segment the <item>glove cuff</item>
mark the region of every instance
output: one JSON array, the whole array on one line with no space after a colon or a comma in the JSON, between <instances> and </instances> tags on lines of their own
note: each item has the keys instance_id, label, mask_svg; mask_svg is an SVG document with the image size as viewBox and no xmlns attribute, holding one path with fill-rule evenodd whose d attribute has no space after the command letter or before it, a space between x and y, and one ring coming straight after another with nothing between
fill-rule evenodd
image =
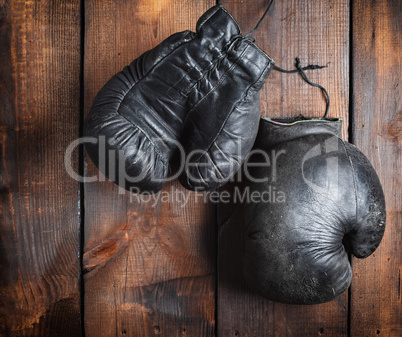
<instances>
[{"instance_id":1,"label":"glove cuff","mask_svg":"<svg viewBox=\"0 0 402 337\"><path fill-rule=\"evenodd\" d=\"M316 118L306 119L299 117L295 118L277 118L273 119L269 118L264 118L260 119L259 132L255 144L258 148L262 148L266 149L277 145L284 142L288 142L295 139L309 135L321 134L329 134L341 138L342 128L342 118Z\"/></svg>"}]
</instances>

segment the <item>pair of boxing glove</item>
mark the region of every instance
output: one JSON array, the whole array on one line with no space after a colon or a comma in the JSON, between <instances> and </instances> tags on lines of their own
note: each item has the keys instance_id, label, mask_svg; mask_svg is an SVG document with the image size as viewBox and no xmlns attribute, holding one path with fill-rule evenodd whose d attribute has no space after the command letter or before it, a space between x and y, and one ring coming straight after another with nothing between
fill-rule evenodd
<instances>
[{"instance_id":1,"label":"pair of boxing glove","mask_svg":"<svg viewBox=\"0 0 402 337\"><path fill-rule=\"evenodd\" d=\"M244 185L248 193L258 198L242 204L245 216L244 276L248 284L269 299L287 303L306 304L322 303L333 299L349 287L351 280L351 268L343 244L348 244L356 257L365 257L371 254L380 243L385 227L385 203L381 186L373 167L360 151L340 138L340 120L329 119L295 120L260 120L259 91L275 63L249 39L241 34L239 27L230 14L218 5L210 9L198 20L196 32L186 31L172 35L156 47L142 55L108 81L96 97L85 123L85 135L95 141L86 142L87 153L99 169L110 179L126 189L144 193L155 193L162 188L169 172L169 161L178 152L181 160L179 181L188 189L213 190L224 184L237 172L248 155L252 153L247 163L249 168Z\"/></svg>"},{"instance_id":2,"label":"pair of boxing glove","mask_svg":"<svg viewBox=\"0 0 402 337\"><path fill-rule=\"evenodd\" d=\"M178 153L179 179L184 187L193 190L214 190L228 181L239 169L252 147L257 133L260 114L259 91L272 69L273 60L257 47L249 38L242 36L239 26L230 14L218 4L201 16L196 25L196 32L188 31L177 33L169 37L153 49L146 52L110 79L99 92L95 98L84 127L85 136L94 140L86 143L86 149L89 156L104 175L125 189L143 193L156 193L162 188L168 176L170 159Z\"/></svg>"}]
</instances>

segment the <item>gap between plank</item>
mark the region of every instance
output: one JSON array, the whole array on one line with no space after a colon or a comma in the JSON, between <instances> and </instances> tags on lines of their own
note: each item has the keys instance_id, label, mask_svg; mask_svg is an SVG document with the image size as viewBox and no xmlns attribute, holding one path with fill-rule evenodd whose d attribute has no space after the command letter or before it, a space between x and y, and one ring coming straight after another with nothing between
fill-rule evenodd
<instances>
[{"instance_id":1,"label":"gap between plank","mask_svg":"<svg viewBox=\"0 0 402 337\"><path fill-rule=\"evenodd\" d=\"M85 316L84 309L84 300L85 290L83 268L83 260L85 237L84 238L85 222L85 196L84 183L79 181L79 234L80 238L79 243L79 285L80 302L81 336L85 337L85 327L84 320ZM79 137L83 137L84 107L84 77L85 31L85 0L80 0L79 4L80 16L80 75L79 81L80 85L79 132ZM85 171L85 154L83 144L80 144L79 149L79 175L83 178Z\"/></svg>"},{"instance_id":2,"label":"gap between plank","mask_svg":"<svg viewBox=\"0 0 402 337\"><path fill-rule=\"evenodd\" d=\"M354 142L354 105L353 74L353 69L354 64L353 59L353 0L350 0L349 3L349 114L348 137L348 141L353 144ZM352 290L351 285L348 289L347 324L347 336L351 337L351 311L352 307L351 304L352 294ZM350 265L353 271L352 259L352 255L349 251L348 256Z\"/></svg>"}]
</instances>

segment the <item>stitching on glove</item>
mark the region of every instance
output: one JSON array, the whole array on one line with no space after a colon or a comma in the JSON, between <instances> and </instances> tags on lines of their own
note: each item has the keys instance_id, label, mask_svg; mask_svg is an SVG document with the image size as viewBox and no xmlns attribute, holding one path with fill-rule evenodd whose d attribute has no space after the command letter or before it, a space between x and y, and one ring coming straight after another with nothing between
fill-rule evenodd
<instances>
[{"instance_id":1,"label":"stitching on glove","mask_svg":"<svg viewBox=\"0 0 402 337\"><path fill-rule=\"evenodd\" d=\"M223 75L215 85L215 86L210 89L210 91L205 94L190 110L186 117L185 121L188 119L192 111L196 109L198 105L210 95L223 81L227 76L237 65L243 57L247 48L245 48L242 53L233 63L230 67Z\"/></svg>"},{"instance_id":2,"label":"stitching on glove","mask_svg":"<svg viewBox=\"0 0 402 337\"><path fill-rule=\"evenodd\" d=\"M222 124L222 125L219 131L216 135L212 142L210 144L205 151L206 153L210 150L212 146L217 140L220 136L222 132L222 131L226 125L228 120L237 106L239 104L237 103L234 108L228 115L227 117ZM267 65L261 73L260 77L245 90L245 94L242 96L244 97L246 96L251 87L252 87L261 80L261 79L264 75L267 68L271 66L271 63L268 63ZM225 75L235 67L240 61L240 60L244 58L242 57L247 49L249 48L247 46L244 51L240 57L238 59L232 66ZM197 162L198 164L203 155L201 155L199 159L198 158Z\"/></svg>"}]
</instances>

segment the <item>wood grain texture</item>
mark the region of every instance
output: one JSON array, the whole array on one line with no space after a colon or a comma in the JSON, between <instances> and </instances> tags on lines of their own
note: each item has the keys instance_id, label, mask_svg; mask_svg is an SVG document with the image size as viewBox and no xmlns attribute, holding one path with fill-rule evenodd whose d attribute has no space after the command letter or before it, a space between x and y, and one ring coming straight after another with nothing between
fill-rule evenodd
<instances>
[{"instance_id":1,"label":"wood grain texture","mask_svg":"<svg viewBox=\"0 0 402 337\"><path fill-rule=\"evenodd\" d=\"M107 180L85 185L85 245L84 249L85 289L85 328L86 336L213 336L215 327L215 206L204 202L196 194L184 190L176 181L167 183L164 189L149 200L130 193L119 194L119 189ZM144 52L154 47L171 34L188 29L195 30L196 19L215 3L211 1L162 1L137 0L133 1L86 1L85 6L85 111L89 111L94 96L109 78ZM97 176L98 172L88 158L86 173ZM189 198L186 204L181 198Z\"/></svg>"},{"instance_id":2,"label":"wood grain texture","mask_svg":"<svg viewBox=\"0 0 402 337\"><path fill-rule=\"evenodd\" d=\"M218 285L217 332L218 336L346 336L348 329L348 293L329 303L312 306L298 306L286 305L269 301L250 291L244 283L242 275L243 235L243 214L236 203L218 206L218 222L220 226L218 241ZM331 98L330 117L341 117L343 121L343 137L347 138L348 123L349 85L349 2L344 0L331 1L322 0L318 1L301 1L275 2L265 20L254 35L258 46L268 53L281 68L294 69L295 57L300 57L304 65L311 64L329 65L325 69L308 72L309 79L327 88ZM325 100L320 90L310 86L297 74L283 74L273 70L261 92L261 112L264 117L294 117L301 114L308 117L319 117L325 113ZM268 1L257 1L249 2L239 0L221 2L228 9L238 21L244 33L252 29L266 8ZM227 186L232 194L239 185Z\"/></svg>"},{"instance_id":3,"label":"wood grain texture","mask_svg":"<svg viewBox=\"0 0 402 337\"><path fill-rule=\"evenodd\" d=\"M369 2L357 0L353 2L353 100L352 104L354 113L353 134L354 142L371 161L381 180L386 197L387 219L385 234L379 249L370 257L363 260L353 259L353 277L351 303L351 336L402 336L402 296L401 283L402 257L402 198L401 187L402 157L401 153L402 135L402 107L401 100L402 94L400 85L402 81L402 5L400 1L394 0Z\"/></svg>"},{"instance_id":4,"label":"wood grain texture","mask_svg":"<svg viewBox=\"0 0 402 337\"><path fill-rule=\"evenodd\" d=\"M79 124L80 18L79 1L0 1L0 78L0 121L1 152L0 175L1 215L0 234L0 336L80 336L79 287L79 234L78 183L69 176L64 166L64 153L69 143L78 137ZM78 157L76 152L72 158L72 168L77 171Z\"/></svg>"},{"instance_id":5,"label":"wood grain texture","mask_svg":"<svg viewBox=\"0 0 402 337\"><path fill-rule=\"evenodd\" d=\"M235 336L400 336L402 331L402 229L401 156L402 118L400 82L401 78L402 8L400 1L326 0L310 1L277 1L255 35L259 46L283 68L292 69L297 55L304 64L329 65L325 69L308 72L310 79L326 87L331 97L330 117L343 117L343 137L348 138L349 106L349 79L352 85L351 118L352 140L372 162L382 181L387 203L387 226L383 242L372 256L363 260L352 258L353 278L349 302L347 293L330 303L314 306L292 306L268 301L248 289L242 278L243 215L238 204L212 204L201 195L186 191L175 181L168 183L160 194L148 200L126 193L121 195L118 188L101 176L101 182L85 184L84 193L85 219L83 268L85 291L85 336ZM0 1L0 134L1 138L0 189L0 336L80 336L79 249L79 185L65 172L64 157L66 147L78 136L80 117L80 46L81 22L79 1L14 1ZM109 78L142 53L155 46L172 33L186 29L194 30L196 21L205 10L215 4L214 0L190 1L168 0L98 1L85 1L84 80L85 112L89 111L94 96ZM326 108L321 91L308 85L296 74L288 75L273 71L261 92L261 112L264 117L321 116ZM239 21L244 33L252 29L266 8L268 1L221 0L222 4ZM88 158L85 167L86 175L98 175L97 171ZM78 171L78 152L73 152L72 169ZM236 184L231 184L222 189L233 194ZM351 9L353 41L349 41ZM215 230L216 222L220 224L218 237ZM351 54L353 69L348 69Z\"/></svg>"}]
</instances>

